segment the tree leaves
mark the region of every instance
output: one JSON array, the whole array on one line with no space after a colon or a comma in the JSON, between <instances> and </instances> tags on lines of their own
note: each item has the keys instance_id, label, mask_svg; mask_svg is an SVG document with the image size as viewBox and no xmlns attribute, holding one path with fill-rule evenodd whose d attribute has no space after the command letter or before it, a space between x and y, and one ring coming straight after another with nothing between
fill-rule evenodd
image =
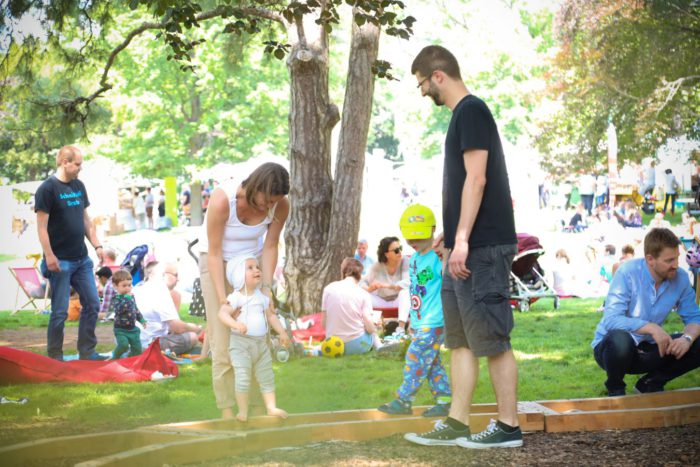
<instances>
[{"instance_id":1,"label":"tree leaves","mask_svg":"<svg viewBox=\"0 0 700 467\"><path fill-rule=\"evenodd\" d=\"M563 5L558 19L560 33L561 51L554 60L555 72L549 89L561 98L563 109L543 125L545 129L538 140L540 148L547 153L557 152L557 148L569 146L578 153L586 155L587 169L601 160L601 145L608 119L613 121L618 131L619 159L637 161L651 155L672 136L686 135L695 139L700 138L700 129L697 116L700 112L700 69L697 58L700 54L700 4L688 0L633 2L602 0L567 0ZM559 151L562 158L570 157L570 153Z\"/></svg>"}]
</instances>

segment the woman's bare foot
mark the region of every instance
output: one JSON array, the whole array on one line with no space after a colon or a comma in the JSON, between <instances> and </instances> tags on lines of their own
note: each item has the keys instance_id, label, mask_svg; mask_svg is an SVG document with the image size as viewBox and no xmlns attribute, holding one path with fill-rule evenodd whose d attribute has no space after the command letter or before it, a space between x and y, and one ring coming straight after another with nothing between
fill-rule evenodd
<instances>
[{"instance_id":1,"label":"woman's bare foot","mask_svg":"<svg viewBox=\"0 0 700 467\"><path fill-rule=\"evenodd\" d=\"M246 413L242 413L240 412L236 415L236 419L241 422L247 422L248 418L248 416Z\"/></svg>"},{"instance_id":2,"label":"woman's bare foot","mask_svg":"<svg viewBox=\"0 0 700 467\"><path fill-rule=\"evenodd\" d=\"M225 408L221 409L221 418L224 419L230 419L234 418L234 416L232 408L228 407L230 408Z\"/></svg>"},{"instance_id":3,"label":"woman's bare foot","mask_svg":"<svg viewBox=\"0 0 700 467\"><path fill-rule=\"evenodd\" d=\"M287 412L279 408L274 407L272 408L268 408L267 410L267 414L271 416L275 416L284 419L286 419L288 416Z\"/></svg>"}]
</instances>

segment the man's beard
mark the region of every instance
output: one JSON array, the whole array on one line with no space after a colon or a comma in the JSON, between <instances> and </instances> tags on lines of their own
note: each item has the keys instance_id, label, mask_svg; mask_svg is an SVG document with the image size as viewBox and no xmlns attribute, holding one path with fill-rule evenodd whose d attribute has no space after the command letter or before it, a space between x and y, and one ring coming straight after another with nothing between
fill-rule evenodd
<instances>
[{"instance_id":1,"label":"man's beard","mask_svg":"<svg viewBox=\"0 0 700 467\"><path fill-rule=\"evenodd\" d=\"M444 105L444 100L440 95L439 89L430 81L429 86L429 88L426 94L427 95L433 100L436 106L440 106Z\"/></svg>"},{"instance_id":2,"label":"man's beard","mask_svg":"<svg viewBox=\"0 0 700 467\"><path fill-rule=\"evenodd\" d=\"M436 106L443 106L444 102L438 92L433 93L432 89L427 94L429 95L434 102Z\"/></svg>"}]
</instances>

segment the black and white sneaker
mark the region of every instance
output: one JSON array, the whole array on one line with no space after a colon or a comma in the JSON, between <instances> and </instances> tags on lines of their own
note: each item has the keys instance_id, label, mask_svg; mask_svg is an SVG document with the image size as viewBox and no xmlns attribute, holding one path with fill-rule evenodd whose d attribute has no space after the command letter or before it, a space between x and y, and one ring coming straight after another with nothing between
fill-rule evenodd
<instances>
[{"instance_id":1,"label":"black and white sneaker","mask_svg":"<svg viewBox=\"0 0 700 467\"><path fill-rule=\"evenodd\" d=\"M464 430L455 430L442 420L435 421L435 428L431 431L422 434L410 433L405 434L404 437L407 441L426 446L437 446L435 445L452 446L457 445L457 439L468 439L470 435L470 432L468 428Z\"/></svg>"},{"instance_id":2,"label":"black and white sneaker","mask_svg":"<svg viewBox=\"0 0 700 467\"><path fill-rule=\"evenodd\" d=\"M522 430L518 427L511 433L505 432L497 423L493 418L485 430L470 437L458 439L456 443L458 446L475 449L480 449L496 447L517 447L522 446L523 442Z\"/></svg>"}]
</instances>

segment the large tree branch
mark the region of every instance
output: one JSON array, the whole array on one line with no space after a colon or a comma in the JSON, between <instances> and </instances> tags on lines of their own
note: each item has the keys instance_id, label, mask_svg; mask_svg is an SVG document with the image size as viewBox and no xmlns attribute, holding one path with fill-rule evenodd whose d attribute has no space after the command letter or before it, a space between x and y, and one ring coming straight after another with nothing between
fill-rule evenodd
<instances>
[{"instance_id":1,"label":"large tree branch","mask_svg":"<svg viewBox=\"0 0 700 467\"><path fill-rule=\"evenodd\" d=\"M669 82L663 80L664 86L658 89L656 93L666 93L666 96L663 102L656 111L657 117L663 109L672 101L678 91L684 83L684 82L689 81L700 79L700 75L693 75L691 76L683 77L673 81Z\"/></svg>"},{"instance_id":2,"label":"large tree branch","mask_svg":"<svg viewBox=\"0 0 700 467\"><path fill-rule=\"evenodd\" d=\"M168 21L162 21L160 22L145 22L135 29L128 33L122 42L113 49L108 58L101 76L98 89L87 97L82 96L72 99L64 99L58 102L65 110L78 113L80 120L84 123L87 117L87 107L96 99L112 88L112 84L108 82L109 73L118 55L129 46L133 39L147 31L152 30L161 30L166 28ZM236 11L241 13L246 16L252 16L277 22L284 25L284 18L278 13L258 7L240 8L232 9L226 6L220 6L209 11L201 13L195 16L196 21L204 21L227 15L232 11ZM82 112L77 109L81 106L85 106L86 110Z\"/></svg>"},{"instance_id":3,"label":"large tree branch","mask_svg":"<svg viewBox=\"0 0 700 467\"><path fill-rule=\"evenodd\" d=\"M624 91L616 86L611 80L607 79L602 79L603 84L610 89L615 92L626 98L636 101L641 101L642 98L635 96Z\"/></svg>"}]
</instances>

